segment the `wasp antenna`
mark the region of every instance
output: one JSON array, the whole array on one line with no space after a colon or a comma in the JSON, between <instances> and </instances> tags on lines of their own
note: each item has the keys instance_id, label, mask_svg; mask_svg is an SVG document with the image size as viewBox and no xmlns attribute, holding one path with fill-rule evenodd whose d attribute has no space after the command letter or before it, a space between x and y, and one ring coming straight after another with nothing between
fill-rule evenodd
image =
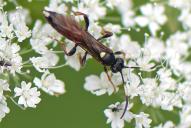
<instances>
[{"instance_id":1,"label":"wasp antenna","mask_svg":"<svg viewBox=\"0 0 191 128\"><path fill-rule=\"evenodd\" d=\"M120 73L122 78L123 84L124 86L125 84L125 83L122 71L121 69Z\"/></svg>"},{"instance_id":2,"label":"wasp antenna","mask_svg":"<svg viewBox=\"0 0 191 128\"><path fill-rule=\"evenodd\" d=\"M138 66L124 66L124 68L141 68Z\"/></svg>"},{"instance_id":3,"label":"wasp antenna","mask_svg":"<svg viewBox=\"0 0 191 128\"><path fill-rule=\"evenodd\" d=\"M128 104L128 95L126 95L125 98L126 102L125 100L126 104L125 102L125 107L123 112L120 118L121 120L125 114L127 110ZM125 89L125 88L124 87L124 89Z\"/></svg>"},{"instance_id":4,"label":"wasp antenna","mask_svg":"<svg viewBox=\"0 0 191 128\"><path fill-rule=\"evenodd\" d=\"M122 119L126 112L128 105L128 96L126 92L125 83L122 71L121 69L120 73L122 78L124 89L125 97L125 101L126 101L124 110L120 118L121 119Z\"/></svg>"}]
</instances>

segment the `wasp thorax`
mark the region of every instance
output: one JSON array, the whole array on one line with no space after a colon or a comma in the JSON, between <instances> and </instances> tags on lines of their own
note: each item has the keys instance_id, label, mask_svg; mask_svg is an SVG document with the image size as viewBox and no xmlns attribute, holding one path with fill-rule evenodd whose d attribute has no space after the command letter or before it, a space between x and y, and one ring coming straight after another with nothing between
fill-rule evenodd
<instances>
[{"instance_id":1,"label":"wasp thorax","mask_svg":"<svg viewBox=\"0 0 191 128\"><path fill-rule=\"evenodd\" d=\"M104 64L110 66L114 64L115 62L115 57L113 53L111 53L101 52L100 55L101 59L102 57L103 63Z\"/></svg>"}]
</instances>

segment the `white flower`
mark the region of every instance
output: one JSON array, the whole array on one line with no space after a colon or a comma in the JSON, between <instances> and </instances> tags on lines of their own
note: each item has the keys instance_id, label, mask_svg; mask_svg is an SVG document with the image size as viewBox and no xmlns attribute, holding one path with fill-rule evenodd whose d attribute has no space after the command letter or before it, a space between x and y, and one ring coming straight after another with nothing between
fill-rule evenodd
<instances>
[{"instance_id":1,"label":"white flower","mask_svg":"<svg viewBox=\"0 0 191 128\"><path fill-rule=\"evenodd\" d=\"M10 64L10 66L5 66L5 65L0 67L2 73L5 69L10 71L10 74L11 72L14 76L16 71L17 72L19 73L22 67L22 59L18 52L20 51L20 49L19 45L15 44L17 43L12 43L12 45L9 41L2 39L4 38L0 38L0 59L5 61L5 62Z\"/></svg>"},{"instance_id":2,"label":"white flower","mask_svg":"<svg viewBox=\"0 0 191 128\"><path fill-rule=\"evenodd\" d=\"M79 3L77 8L73 7L72 10L75 11L79 11L84 13L88 15L90 20L91 21L98 20L100 18L104 17L106 14L106 8L101 6L98 0L81 0L80 3Z\"/></svg>"},{"instance_id":3,"label":"white flower","mask_svg":"<svg viewBox=\"0 0 191 128\"><path fill-rule=\"evenodd\" d=\"M180 113L180 123L178 124L178 128L190 128L191 126L191 122L190 124L191 120L191 105L189 104L185 104L183 107L181 112Z\"/></svg>"},{"instance_id":4,"label":"white flower","mask_svg":"<svg viewBox=\"0 0 191 128\"><path fill-rule=\"evenodd\" d=\"M47 42L45 40L39 39L32 39L31 37L30 42L31 45L33 50L34 50L38 53L42 54L48 51L48 48L46 46Z\"/></svg>"},{"instance_id":5,"label":"white flower","mask_svg":"<svg viewBox=\"0 0 191 128\"><path fill-rule=\"evenodd\" d=\"M104 27L104 29L113 33L120 33L121 32L121 28L120 25L108 23L108 25L107 23Z\"/></svg>"},{"instance_id":6,"label":"white flower","mask_svg":"<svg viewBox=\"0 0 191 128\"><path fill-rule=\"evenodd\" d=\"M190 96L191 92L191 82L189 81L187 81L178 85L178 91L185 103L186 102L187 103L191 103L191 94Z\"/></svg>"},{"instance_id":7,"label":"white flower","mask_svg":"<svg viewBox=\"0 0 191 128\"><path fill-rule=\"evenodd\" d=\"M22 11L18 10L18 11L12 14L10 18L11 25L12 23L14 27L14 31L17 37L18 37L18 41L21 42L27 38L29 38L31 36L31 32L27 26L26 25L25 20L23 16L24 15Z\"/></svg>"},{"instance_id":8,"label":"white flower","mask_svg":"<svg viewBox=\"0 0 191 128\"><path fill-rule=\"evenodd\" d=\"M128 75L128 81L126 83L127 90L127 94L132 98L136 96L139 96L137 95L141 92L138 91L140 91L138 87L140 83L140 80L138 76L133 73L130 73L129 77Z\"/></svg>"},{"instance_id":9,"label":"white flower","mask_svg":"<svg viewBox=\"0 0 191 128\"><path fill-rule=\"evenodd\" d=\"M111 123L111 127L114 128L123 128L124 126L124 121L130 122L133 118L134 115L129 110L132 108L133 104L129 104L129 105L125 113L125 114L121 120L121 117L124 111L125 103L126 102L121 103L121 105L118 101L117 103L113 104L108 107L108 109L105 109L104 112L105 116L109 119L107 119L107 123Z\"/></svg>"},{"instance_id":10,"label":"white flower","mask_svg":"<svg viewBox=\"0 0 191 128\"><path fill-rule=\"evenodd\" d=\"M120 38L120 40L118 44L117 43L118 47L118 50L125 52L127 60L129 58L133 59L139 57L140 53L141 53L141 49L139 44L136 42L131 40L130 36L126 35L122 35Z\"/></svg>"},{"instance_id":11,"label":"white flower","mask_svg":"<svg viewBox=\"0 0 191 128\"><path fill-rule=\"evenodd\" d=\"M149 71L155 66L155 63L151 62L152 58L151 59L151 54L149 49L143 48L145 49L141 49L141 52L139 57L135 60L137 65L142 69L140 70Z\"/></svg>"},{"instance_id":12,"label":"white flower","mask_svg":"<svg viewBox=\"0 0 191 128\"><path fill-rule=\"evenodd\" d=\"M177 57L186 55L188 51L189 47L188 43L187 42L187 37L186 33L178 32L176 32L176 33L172 35L167 39L166 44L167 44L166 53L167 55L166 56L171 59L172 59L177 56Z\"/></svg>"},{"instance_id":13,"label":"white flower","mask_svg":"<svg viewBox=\"0 0 191 128\"><path fill-rule=\"evenodd\" d=\"M186 61L188 62L185 62L181 64L182 66L180 67L182 67L180 71L181 73L185 78L185 79L189 81L190 79L191 81L191 69L189 68L191 65L190 61Z\"/></svg>"},{"instance_id":14,"label":"white flower","mask_svg":"<svg viewBox=\"0 0 191 128\"><path fill-rule=\"evenodd\" d=\"M121 14L126 14L124 13L128 12L128 10L132 9L133 4L132 0L115 0L120 3L119 4L117 7Z\"/></svg>"},{"instance_id":15,"label":"white flower","mask_svg":"<svg viewBox=\"0 0 191 128\"><path fill-rule=\"evenodd\" d=\"M23 15L22 12L23 11L18 11L14 13L13 13L11 17L10 18L10 22L12 23L14 27L14 31L17 37L18 37L18 41L21 42L27 38L29 38L31 36L31 32L27 26L26 25L25 20L22 15Z\"/></svg>"},{"instance_id":16,"label":"white flower","mask_svg":"<svg viewBox=\"0 0 191 128\"><path fill-rule=\"evenodd\" d=\"M156 126L153 128L175 128L175 126L173 122L171 121L167 121L167 123L166 121L162 127L162 124L158 125L160 126Z\"/></svg>"},{"instance_id":17,"label":"white flower","mask_svg":"<svg viewBox=\"0 0 191 128\"><path fill-rule=\"evenodd\" d=\"M37 53L42 54L46 53L48 51L48 47L46 47L54 41L54 39L60 40L61 39L61 35L57 32L48 24L41 24L43 23L39 20L38 19L35 23L35 24L32 31L32 38L30 39L30 43L32 47L32 49L36 51Z\"/></svg>"},{"instance_id":18,"label":"white flower","mask_svg":"<svg viewBox=\"0 0 191 128\"><path fill-rule=\"evenodd\" d=\"M169 0L169 5L179 9L186 9L191 7L191 0Z\"/></svg>"},{"instance_id":19,"label":"white flower","mask_svg":"<svg viewBox=\"0 0 191 128\"><path fill-rule=\"evenodd\" d=\"M24 81L22 81L21 84L21 88L17 87L16 86L14 90L15 94L15 97L19 97L18 104L24 105L24 107L29 107L36 108L36 104L37 104L42 100L38 97L40 96L40 92L36 90L38 89L35 87L31 88L31 83L27 83Z\"/></svg>"},{"instance_id":20,"label":"white flower","mask_svg":"<svg viewBox=\"0 0 191 128\"><path fill-rule=\"evenodd\" d=\"M4 13L0 15L2 18L0 22L0 28L1 32L0 30L0 36L9 38L10 39L14 38L13 37L13 26L11 23L10 26L7 19L7 15L8 14Z\"/></svg>"},{"instance_id":21,"label":"white flower","mask_svg":"<svg viewBox=\"0 0 191 128\"><path fill-rule=\"evenodd\" d=\"M89 29L88 27L88 32L92 34L96 39L102 36L101 34L102 30L101 26L98 25L98 22L90 22Z\"/></svg>"},{"instance_id":22,"label":"white flower","mask_svg":"<svg viewBox=\"0 0 191 128\"><path fill-rule=\"evenodd\" d=\"M119 44L115 42L119 42L120 39L119 38L115 33L114 35L107 39L108 43L108 47L112 49L114 51L119 51Z\"/></svg>"},{"instance_id":23,"label":"white flower","mask_svg":"<svg viewBox=\"0 0 191 128\"><path fill-rule=\"evenodd\" d=\"M181 108L182 106L182 100L179 94L175 93L172 93L167 91L163 91L163 93L162 91L158 99L158 103L161 107L161 109L171 111L175 108L173 107L177 107Z\"/></svg>"},{"instance_id":24,"label":"white flower","mask_svg":"<svg viewBox=\"0 0 191 128\"><path fill-rule=\"evenodd\" d=\"M84 87L87 91L89 91L94 94L99 96L100 95L104 95L102 94L108 93L110 95L114 92L114 88L110 82L109 81L105 72L102 72L100 76L100 79L99 77L95 75L91 75L85 78L85 82ZM117 87L118 83L117 81L113 81L113 82L115 86L116 91L118 91L119 88Z\"/></svg>"},{"instance_id":25,"label":"white flower","mask_svg":"<svg viewBox=\"0 0 191 128\"><path fill-rule=\"evenodd\" d=\"M165 53L166 59L167 59L170 66L173 71L177 76L180 75L181 72L184 71L184 65L181 59L186 55L187 55L189 47L189 45L186 40L187 39L187 35L184 33L178 32L172 35L167 39L166 44L167 44Z\"/></svg>"},{"instance_id":26,"label":"white flower","mask_svg":"<svg viewBox=\"0 0 191 128\"><path fill-rule=\"evenodd\" d=\"M148 26L150 31L151 31L151 34L155 36L157 31L160 29L160 25L162 25L167 21L167 17L164 15L164 11L165 11L163 6L161 5L155 5L148 3L150 4L147 4L141 7L140 10L143 15L144 16L139 16L135 18L136 23L140 26L143 27Z\"/></svg>"},{"instance_id":27,"label":"white flower","mask_svg":"<svg viewBox=\"0 0 191 128\"><path fill-rule=\"evenodd\" d=\"M135 12L132 7L133 7L133 3L132 0L109 0L107 0L112 2L113 1L114 4L115 2L116 7L119 11L119 12L121 15L122 20L122 24L126 27L130 27L134 25L135 24L134 15L135 17Z\"/></svg>"},{"instance_id":28,"label":"white flower","mask_svg":"<svg viewBox=\"0 0 191 128\"><path fill-rule=\"evenodd\" d=\"M149 115L144 113L144 112L139 113L141 114L135 115L135 118L136 124L135 128L150 128L150 123L153 121L147 117L149 117Z\"/></svg>"},{"instance_id":29,"label":"white flower","mask_svg":"<svg viewBox=\"0 0 191 128\"><path fill-rule=\"evenodd\" d=\"M40 57L34 57L30 58L30 60L35 68L36 68L36 70L40 72L44 72L46 68L52 67L56 65L57 64L59 59L58 56L50 51L49 51L45 53Z\"/></svg>"},{"instance_id":30,"label":"white flower","mask_svg":"<svg viewBox=\"0 0 191 128\"><path fill-rule=\"evenodd\" d=\"M61 35L53 28L48 24L46 23L47 24L42 24L42 21L38 20L36 20L35 24L32 31L32 38L35 39L43 39L48 42L53 41L53 40L54 39L61 39L62 35ZM52 40L50 37L52 37Z\"/></svg>"},{"instance_id":31,"label":"white flower","mask_svg":"<svg viewBox=\"0 0 191 128\"><path fill-rule=\"evenodd\" d=\"M13 17L18 14L15 13L17 13L22 14L20 16L21 20L26 22L27 24L31 23L31 19L29 10L25 8L19 8L19 9L11 11L9 11L8 15L9 19L11 23L15 21L12 21L10 20L14 20L11 18Z\"/></svg>"},{"instance_id":32,"label":"white flower","mask_svg":"<svg viewBox=\"0 0 191 128\"><path fill-rule=\"evenodd\" d=\"M5 97L1 97L0 100L0 120L1 122L2 118L4 118L6 114L10 112L10 110L7 105L6 98Z\"/></svg>"},{"instance_id":33,"label":"white flower","mask_svg":"<svg viewBox=\"0 0 191 128\"><path fill-rule=\"evenodd\" d=\"M160 88L164 89L165 90L175 90L176 86L176 81L170 76L172 76L172 72L170 70L163 68L162 68L158 70L157 73L159 77L160 81Z\"/></svg>"},{"instance_id":34,"label":"white flower","mask_svg":"<svg viewBox=\"0 0 191 128\"><path fill-rule=\"evenodd\" d=\"M2 98L4 90L5 91L11 91L9 87L9 85L7 81L2 79L0 79L0 100Z\"/></svg>"},{"instance_id":35,"label":"white flower","mask_svg":"<svg viewBox=\"0 0 191 128\"><path fill-rule=\"evenodd\" d=\"M188 9L183 9L181 12L181 14L178 19L183 25L183 27L187 28L185 27L187 27L191 28L191 23L189 22L191 19L191 12L190 8ZM190 2L191 2L191 1L190 0Z\"/></svg>"},{"instance_id":36,"label":"white flower","mask_svg":"<svg viewBox=\"0 0 191 128\"><path fill-rule=\"evenodd\" d=\"M147 40L149 41L147 43L146 41L145 48L150 50L151 56L151 58L157 61L158 61L162 58L162 54L163 55L165 51L165 47L164 44L160 39L151 37Z\"/></svg>"},{"instance_id":37,"label":"white flower","mask_svg":"<svg viewBox=\"0 0 191 128\"><path fill-rule=\"evenodd\" d=\"M129 27L136 25L135 24L134 15L135 17L135 12L132 10L128 10L122 14L122 22L124 26Z\"/></svg>"},{"instance_id":38,"label":"white flower","mask_svg":"<svg viewBox=\"0 0 191 128\"><path fill-rule=\"evenodd\" d=\"M63 14L67 14L66 13L68 9L68 8L63 1L59 0L54 1L56 0L50 0L49 5L49 6L45 8L47 9L48 7L48 10Z\"/></svg>"},{"instance_id":39,"label":"white flower","mask_svg":"<svg viewBox=\"0 0 191 128\"><path fill-rule=\"evenodd\" d=\"M118 7L122 5L123 4L123 0L106 0L106 6L107 6L112 9L115 7Z\"/></svg>"},{"instance_id":40,"label":"white flower","mask_svg":"<svg viewBox=\"0 0 191 128\"><path fill-rule=\"evenodd\" d=\"M65 93L65 87L64 82L61 81L56 79L55 75L52 72L50 75L50 73L46 71L42 76L41 79L40 79L36 77L35 77L33 81L37 87L41 88L42 90L51 95L59 95Z\"/></svg>"},{"instance_id":41,"label":"white flower","mask_svg":"<svg viewBox=\"0 0 191 128\"><path fill-rule=\"evenodd\" d=\"M140 98L143 104L146 104L147 106L152 104L156 104L156 96L157 98L160 92L156 92L160 90L157 89L157 83L155 79L147 78L146 78L141 81L143 81L143 85L139 86L139 90L140 90L139 92Z\"/></svg>"}]
</instances>

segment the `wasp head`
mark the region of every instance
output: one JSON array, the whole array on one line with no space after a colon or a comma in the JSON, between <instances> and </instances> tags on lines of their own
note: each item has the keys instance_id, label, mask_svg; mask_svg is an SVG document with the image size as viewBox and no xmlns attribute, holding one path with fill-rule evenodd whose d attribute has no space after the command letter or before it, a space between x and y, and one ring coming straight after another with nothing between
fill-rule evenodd
<instances>
[{"instance_id":1,"label":"wasp head","mask_svg":"<svg viewBox=\"0 0 191 128\"><path fill-rule=\"evenodd\" d=\"M114 73L121 72L124 67L124 60L121 58L116 58L115 62L111 67L111 71Z\"/></svg>"}]
</instances>

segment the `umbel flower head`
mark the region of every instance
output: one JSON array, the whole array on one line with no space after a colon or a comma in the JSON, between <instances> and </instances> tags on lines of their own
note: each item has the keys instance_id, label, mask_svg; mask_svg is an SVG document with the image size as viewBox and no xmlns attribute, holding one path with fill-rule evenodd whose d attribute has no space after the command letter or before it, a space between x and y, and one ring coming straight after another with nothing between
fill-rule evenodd
<instances>
[{"instance_id":1,"label":"umbel flower head","mask_svg":"<svg viewBox=\"0 0 191 128\"><path fill-rule=\"evenodd\" d=\"M24 107L34 107L35 109L36 105L37 104L42 100L38 97L40 96L40 92L36 90L38 89L35 87L31 88L31 83L27 83L24 81L22 81L21 84L21 88L17 87L14 89L15 95L15 97L19 97L18 104L24 105Z\"/></svg>"}]
</instances>

